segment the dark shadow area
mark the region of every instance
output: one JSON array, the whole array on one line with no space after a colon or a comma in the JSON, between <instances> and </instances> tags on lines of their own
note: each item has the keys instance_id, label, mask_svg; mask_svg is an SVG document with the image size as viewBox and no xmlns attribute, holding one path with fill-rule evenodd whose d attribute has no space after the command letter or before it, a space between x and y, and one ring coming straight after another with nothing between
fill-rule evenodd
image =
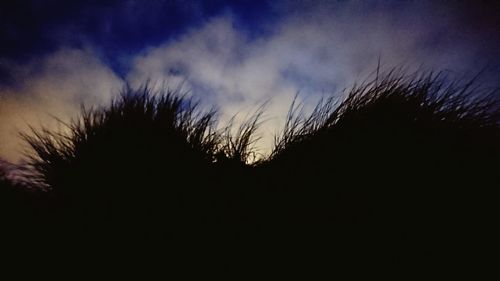
<instances>
[{"instance_id":1,"label":"dark shadow area","mask_svg":"<svg viewBox=\"0 0 500 281\"><path fill-rule=\"evenodd\" d=\"M500 111L494 91L483 90L473 82L450 81L438 74L405 75L390 73L351 89L342 100L332 98L322 101L310 115L301 115L301 105L292 104L282 135L276 137L276 146L269 157L249 164L255 132L260 124L261 110L234 131L229 128L217 129L216 111L204 112L179 92L167 90L156 92L148 88L126 90L108 107L83 109L79 118L64 126L64 131L36 130L23 136L32 149L24 174L24 184L16 184L0 173L0 193L2 228L1 244L6 278L23 280L31 277L115 279L136 275L143 277L236 272L235 278L266 272L288 274L325 272L335 276L335 268L355 267L362 273L373 269L394 271L454 268L479 261L489 255L496 229L500 149Z\"/></svg>"}]
</instances>

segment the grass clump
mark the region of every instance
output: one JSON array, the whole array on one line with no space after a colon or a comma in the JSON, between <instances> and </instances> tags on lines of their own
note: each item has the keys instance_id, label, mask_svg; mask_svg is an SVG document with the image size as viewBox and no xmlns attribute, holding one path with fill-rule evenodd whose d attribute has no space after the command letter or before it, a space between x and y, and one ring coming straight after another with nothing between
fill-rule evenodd
<instances>
[{"instance_id":1,"label":"grass clump","mask_svg":"<svg viewBox=\"0 0 500 281\"><path fill-rule=\"evenodd\" d=\"M275 138L275 147L269 156L256 161L254 147L263 112L263 107L234 130L234 119L225 128L217 129L216 111L200 111L198 105L177 91L125 88L119 97L106 107L83 109L80 116L64 126L64 131L36 130L23 136L32 149L28 156L28 181L44 190L40 205L44 219L41 228L46 238L62 256L69 255L63 247L78 240L77 256L105 264L110 258L121 267L127 258L141 264L137 257L145 257L156 251L180 261L186 253L225 253L229 257L241 257L249 251L264 253L284 244L278 263L289 267L298 256L299 249L326 249L344 261L362 256L381 265L399 259L411 262L464 256L469 249L465 246L457 250L456 245L473 241L488 241L488 226L495 220L497 191L495 183L499 183L498 164L500 157L500 106L496 91L480 88L474 79L464 82L451 80L439 73L407 74L393 71L351 88L342 98L332 97L322 100L308 116L304 115L300 104L294 101L281 134ZM212 266L218 262L206 256L203 262ZM190 268L193 264L185 263L181 267ZM235 244L242 253L235 253Z\"/></svg>"}]
</instances>

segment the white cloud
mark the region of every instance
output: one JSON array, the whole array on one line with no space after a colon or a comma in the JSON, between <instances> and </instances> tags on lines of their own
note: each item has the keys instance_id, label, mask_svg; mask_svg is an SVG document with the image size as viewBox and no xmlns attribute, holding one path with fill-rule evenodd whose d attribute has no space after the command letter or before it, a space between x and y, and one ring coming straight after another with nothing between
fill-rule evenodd
<instances>
[{"instance_id":1,"label":"white cloud","mask_svg":"<svg viewBox=\"0 0 500 281\"><path fill-rule=\"evenodd\" d=\"M425 22L419 22L417 18L407 15L394 17L351 4L351 9L331 9L321 10L321 6L306 12L294 13L270 29L270 33L265 37L250 39L244 32L235 29L232 18L227 15L215 18L199 28L192 30L176 40L157 47L151 48L135 58L131 71L126 78L134 84L141 83L147 79L154 81L185 81L194 95L209 104L215 104L220 108L223 121L242 110L255 109L258 104L271 99L265 114L269 119L261 128L265 138L260 147L265 151L269 151L273 135L281 128L293 97L298 92L308 99L307 103L315 103L321 94L338 93L356 81L365 78L376 69L379 56L382 60L383 67L405 66L410 70L422 68L456 69L470 63L471 55L463 45L453 46L453 42L447 42L429 49L428 41L449 28L447 18L432 18Z\"/></svg>"}]
</instances>

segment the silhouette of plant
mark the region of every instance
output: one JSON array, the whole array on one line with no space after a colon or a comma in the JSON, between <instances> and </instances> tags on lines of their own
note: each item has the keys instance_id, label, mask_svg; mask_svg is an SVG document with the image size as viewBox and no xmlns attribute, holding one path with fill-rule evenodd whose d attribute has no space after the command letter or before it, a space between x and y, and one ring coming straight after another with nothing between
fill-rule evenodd
<instances>
[{"instance_id":1,"label":"silhouette of plant","mask_svg":"<svg viewBox=\"0 0 500 281\"><path fill-rule=\"evenodd\" d=\"M125 88L119 97L106 107L83 108L80 116L56 131L43 129L22 135L31 147L25 176L44 191L34 202L43 219L40 227L52 248L67 255L63 246L78 243L78 256L105 264L111 259L119 267L128 258L140 264L138 257L148 256L154 249L179 261L184 254L198 252L207 247L206 253L222 252L233 261L251 251L262 253L280 246L280 259L264 256L275 266L290 267L300 248L325 249L330 254L344 260L366 257L371 262L383 264L398 260L412 261L462 257L468 249L463 244L490 240L488 228L495 219L500 148L500 106L496 91L482 88L475 78L465 81L453 80L440 73L405 74L395 70L351 88L341 98L331 97L320 101L309 115L305 115L296 97L291 106L282 133L275 138L275 147L269 156L256 161L254 147L265 106L237 127L234 120L221 129L217 129L216 111L201 111L197 104L175 90L154 91L147 86L137 89ZM198 264L213 266L218 262L210 256ZM235 253L235 245L247 247L240 253ZM194 266L186 262L185 270Z\"/></svg>"},{"instance_id":2,"label":"silhouette of plant","mask_svg":"<svg viewBox=\"0 0 500 281\"><path fill-rule=\"evenodd\" d=\"M391 121L415 130L415 126L425 129L441 128L461 130L476 130L497 132L499 125L499 101L496 89L484 89L475 83L477 76L464 83L457 80L450 81L441 73L426 73L407 75L394 70L371 81L355 86L347 92L343 100L333 97L322 99L308 117L304 117L301 110L301 105L297 105L295 99L289 111L283 132L280 136L275 138L275 147L271 154L270 159L277 157L283 151L299 142L305 141L335 127L353 127L370 122L374 125L381 125L380 121Z\"/></svg>"}]
</instances>

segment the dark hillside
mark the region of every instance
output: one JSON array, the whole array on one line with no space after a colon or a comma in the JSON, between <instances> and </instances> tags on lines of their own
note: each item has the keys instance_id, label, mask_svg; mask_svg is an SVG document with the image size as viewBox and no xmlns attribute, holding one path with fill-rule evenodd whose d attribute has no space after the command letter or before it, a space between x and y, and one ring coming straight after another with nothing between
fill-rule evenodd
<instances>
[{"instance_id":1,"label":"dark hillside","mask_svg":"<svg viewBox=\"0 0 500 281\"><path fill-rule=\"evenodd\" d=\"M102 276L117 278L134 272L143 275L221 271L256 272L267 270L288 272L329 269L334 265L376 266L380 269L411 266L423 269L468 262L487 253L494 235L497 208L500 149L499 106L494 91L485 91L471 83L448 82L446 77L433 74L407 76L391 73L349 90L344 100L328 99L319 104L310 116L302 116L298 105L292 105L287 123L270 157L249 164L261 112L240 126L239 130L216 129L216 113L200 111L194 102L173 91L155 92L147 87L138 90L127 89L107 108L82 109L81 116L65 126L67 133L38 129L23 137L33 149L25 173L32 185L28 192L16 189L5 179L1 181L2 209L7 249L13 276L29 276L24 267L37 268L37 276ZM46 259L49 252L55 259Z\"/></svg>"}]
</instances>

